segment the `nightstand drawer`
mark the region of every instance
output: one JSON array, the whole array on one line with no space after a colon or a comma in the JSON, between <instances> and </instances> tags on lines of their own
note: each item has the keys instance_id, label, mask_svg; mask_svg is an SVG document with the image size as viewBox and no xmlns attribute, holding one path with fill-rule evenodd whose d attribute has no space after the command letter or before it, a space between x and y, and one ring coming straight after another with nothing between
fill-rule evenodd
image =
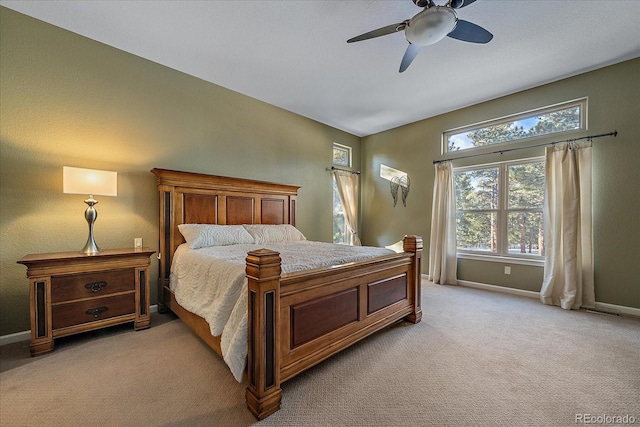
<instances>
[{"instance_id":1,"label":"nightstand drawer","mask_svg":"<svg viewBox=\"0 0 640 427\"><path fill-rule=\"evenodd\" d=\"M121 292L132 291L135 289L135 268L70 275L56 276L51 278L51 284L53 291L51 297L52 303L70 301L78 299L98 297Z\"/></svg>"},{"instance_id":2,"label":"nightstand drawer","mask_svg":"<svg viewBox=\"0 0 640 427\"><path fill-rule=\"evenodd\" d=\"M118 316L136 313L135 300L135 292L128 294L97 298L71 303L58 304L52 306L52 326L54 330L77 325L106 319Z\"/></svg>"}]
</instances>

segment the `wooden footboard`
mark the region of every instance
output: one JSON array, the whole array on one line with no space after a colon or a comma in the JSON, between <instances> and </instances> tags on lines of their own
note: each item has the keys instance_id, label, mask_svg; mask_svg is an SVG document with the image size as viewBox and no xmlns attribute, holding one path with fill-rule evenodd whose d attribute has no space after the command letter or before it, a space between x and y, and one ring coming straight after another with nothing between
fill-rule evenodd
<instances>
[{"instance_id":1,"label":"wooden footboard","mask_svg":"<svg viewBox=\"0 0 640 427\"><path fill-rule=\"evenodd\" d=\"M262 419L279 409L281 397L280 384L367 336L401 319L416 323L421 320L420 293L420 262L423 240L417 236L406 236L404 240L404 253L338 266L281 275L279 253L264 249L250 252L247 257L247 267L249 310L249 337L247 406L258 419Z\"/></svg>"}]
</instances>

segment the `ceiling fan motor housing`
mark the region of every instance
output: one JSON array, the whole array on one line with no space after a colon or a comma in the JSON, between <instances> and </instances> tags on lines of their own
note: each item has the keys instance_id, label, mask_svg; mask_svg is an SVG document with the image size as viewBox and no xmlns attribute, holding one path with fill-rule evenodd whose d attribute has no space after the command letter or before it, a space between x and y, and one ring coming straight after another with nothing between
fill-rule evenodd
<instances>
[{"instance_id":1,"label":"ceiling fan motor housing","mask_svg":"<svg viewBox=\"0 0 640 427\"><path fill-rule=\"evenodd\" d=\"M431 7L435 6L435 4L433 0L413 0L413 1L416 6L424 8L425 7ZM463 6L464 4L464 0L448 0L446 5L451 7L454 8L459 8Z\"/></svg>"},{"instance_id":2,"label":"ceiling fan motor housing","mask_svg":"<svg viewBox=\"0 0 640 427\"><path fill-rule=\"evenodd\" d=\"M433 6L433 4L432 0L413 0L414 4L419 7L428 7Z\"/></svg>"},{"instance_id":3,"label":"ceiling fan motor housing","mask_svg":"<svg viewBox=\"0 0 640 427\"><path fill-rule=\"evenodd\" d=\"M409 43L423 46L427 46L436 43L448 35L455 27L458 19L454 10L448 7L435 6L431 8L425 9L412 17L405 29L405 37Z\"/></svg>"}]
</instances>

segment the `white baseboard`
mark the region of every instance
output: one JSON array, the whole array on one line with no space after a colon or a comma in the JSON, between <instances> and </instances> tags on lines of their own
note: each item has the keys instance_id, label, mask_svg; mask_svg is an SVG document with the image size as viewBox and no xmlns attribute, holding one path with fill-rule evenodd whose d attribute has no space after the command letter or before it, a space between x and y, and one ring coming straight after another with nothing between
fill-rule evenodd
<instances>
[{"instance_id":1,"label":"white baseboard","mask_svg":"<svg viewBox=\"0 0 640 427\"><path fill-rule=\"evenodd\" d=\"M487 284L476 282L461 280L457 280L457 284L461 286L469 287L487 290L505 293L533 298L539 299L540 297L539 292L530 291L513 288L506 287Z\"/></svg>"},{"instance_id":2,"label":"white baseboard","mask_svg":"<svg viewBox=\"0 0 640 427\"><path fill-rule=\"evenodd\" d=\"M0 336L0 346L1 346L18 342L30 340L30 331L24 331L11 334ZM150 305L150 313L154 313L158 311L157 305Z\"/></svg>"},{"instance_id":3,"label":"white baseboard","mask_svg":"<svg viewBox=\"0 0 640 427\"><path fill-rule=\"evenodd\" d=\"M6 335L0 336L0 346L8 344L10 344L22 341L26 341L30 339L30 331L22 331L24 332L20 332Z\"/></svg>"},{"instance_id":4,"label":"white baseboard","mask_svg":"<svg viewBox=\"0 0 640 427\"><path fill-rule=\"evenodd\" d=\"M607 312L621 314L625 314L640 317L640 309L636 308L616 305L613 304L596 302L596 309Z\"/></svg>"},{"instance_id":5,"label":"white baseboard","mask_svg":"<svg viewBox=\"0 0 640 427\"><path fill-rule=\"evenodd\" d=\"M540 298L540 293L538 292L524 290L500 286L462 280L458 280L456 284L462 286L487 290L522 296L538 299ZM595 305L597 310L618 314L625 314L640 317L640 309L632 307L623 306L606 303L596 302Z\"/></svg>"}]
</instances>

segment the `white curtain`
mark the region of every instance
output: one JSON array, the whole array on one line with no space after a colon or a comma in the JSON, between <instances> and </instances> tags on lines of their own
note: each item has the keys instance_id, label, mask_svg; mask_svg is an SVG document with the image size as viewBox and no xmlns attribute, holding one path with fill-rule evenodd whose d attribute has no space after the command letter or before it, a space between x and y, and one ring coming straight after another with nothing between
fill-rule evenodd
<instances>
[{"instance_id":1,"label":"white curtain","mask_svg":"<svg viewBox=\"0 0 640 427\"><path fill-rule=\"evenodd\" d=\"M591 141L579 144L572 143L546 149L546 188L544 210L544 227L545 259L544 276L540 296L542 303L560 306L565 309L575 309L595 306L592 232L591 159Z\"/></svg>"},{"instance_id":2,"label":"white curtain","mask_svg":"<svg viewBox=\"0 0 640 427\"><path fill-rule=\"evenodd\" d=\"M434 283L447 284L457 284L456 233L456 223L455 200L452 165L450 161L435 163L435 177L433 197L430 245L429 272L429 277Z\"/></svg>"},{"instance_id":3,"label":"white curtain","mask_svg":"<svg viewBox=\"0 0 640 427\"><path fill-rule=\"evenodd\" d=\"M349 232L345 241L350 245L355 246L360 246L361 242L358 236L358 175L353 173L338 170L334 170L334 175L336 182L339 195L344 208L346 226Z\"/></svg>"}]
</instances>

